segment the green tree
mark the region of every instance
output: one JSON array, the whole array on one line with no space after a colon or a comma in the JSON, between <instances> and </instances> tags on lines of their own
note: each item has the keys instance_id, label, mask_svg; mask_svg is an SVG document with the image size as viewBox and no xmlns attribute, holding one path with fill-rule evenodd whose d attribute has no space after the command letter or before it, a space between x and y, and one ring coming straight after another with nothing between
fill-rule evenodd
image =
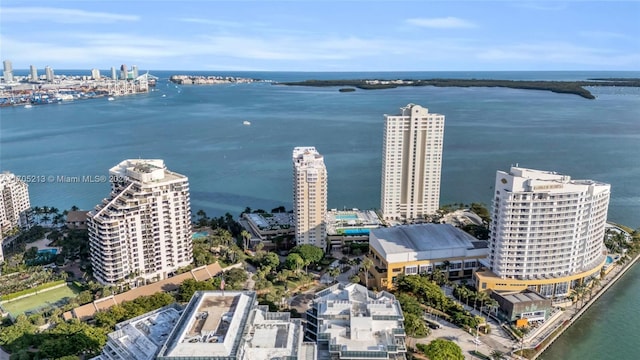
<instances>
[{"instance_id":1,"label":"green tree","mask_svg":"<svg viewBox=\"0 0 640 360\"><path fill-rule=\"evenodd\" d=\"M242 230L240 234L243 241L244 250L246 250L249 248L249 244L251 239L251 235L248 231L244 230Z\"/></svg>"},{"instance_id":2,"label":"green tree","mask_svg":"<svg viewBox=\"0 0 640 360\"><path fill-rule=\"evenodd\" d=\"M368 289L368 284L369 272L370 268L374 265L373 259L372 261L369 257L367 257L363 260L362 265L362 267L364 270L365 285Z\"/></svg>"},{"instance_id":3,"label":"green tree","mask_svg":"<svg viewBox=\"0 0 640 360\"><path fill-rule=\"evenodd\" d=\"M287 257L285 263L287 267L287 268L298 273L300 272L305 263L302 257L297 253L290 253Z\"/></svg>"},{"instance_id":4,"label":"green tree","mask_svg":"<svg viewBox=\"0 0 640 360\"><path fill-rule=\"evenodd\" d=\"M264 255L260 260L260 265L263 266L268 266L272 268L272 269L276 269L279 266L280 262L278 255L274 253L269 252Z\"/></svg>"},{"instance_id":5,"label":"green tree","mask_svg":"<svg viewBox=\"0 0 640 360\"><path fill-rule=\"evenodd\" d=\"M332 282L335 282L337 277L340 273L340 269L337 267L333 267L335 268L331 268L328 272L329 276L333 277L332 278Z\"/></svg>"},{"instance_id":6,"label":"green tree","mask_svg":"<svg viewBox=\"0 0 640 360\"><path fill-rule=\"evenodd\" d=\"M415 338L421 338L429 335L430 331L425 322L421 317L412 313L405 313L405 318L404 323L405 329L408 335Z\"/></svg>"},{"instance_id":7,"label":"green tree","mask_svg":"<svg viewBox=\"0 0 640 360\"><path fill-rule=\"evenodd\" d=\"M452 341L443 339L437 339L432 341L427 345L417 344L423 346L416 346L431 360L464 360L464 356L461 349L457 344Z\"/></svg>"},{"instance_id":8,"label":"green tree","mask_svg":"<svg viewBox=\"0 0 640 360\"><path fill-rule=\"evenodd\" d=\"M324 255L324 251L320 248L313 245L307 244L302 244L304 245L299 245L293 248L291 252L296 253L300 255L304 262L304 267L318 262L322 259Z\"/></svg>"},{"instance_id":9,"label":"green tree","mask_svg":"<svg viewBox=\"0 0 640 360\"><path fill-rule=\"evenodd\" d=\"M186 279L182 283L178 289L177 294L177 300L181 302L186 302L190 300L193 295L196 291L211 290L215 290L214 286L211 282L207 281L197 281L193 279Z\"/></svg>"},{"instance_id":10,"label":"green tree","mask_svg":"<svg viewBox=\"0 0 640 360\"><path fill-rule=\"evenodd\" d=\"M242 289L248 278L247 272L241 268L234 268L229 270L224 273L225 284L229 286L229 288L234 289Z\"/></svg>"}]
</instances>

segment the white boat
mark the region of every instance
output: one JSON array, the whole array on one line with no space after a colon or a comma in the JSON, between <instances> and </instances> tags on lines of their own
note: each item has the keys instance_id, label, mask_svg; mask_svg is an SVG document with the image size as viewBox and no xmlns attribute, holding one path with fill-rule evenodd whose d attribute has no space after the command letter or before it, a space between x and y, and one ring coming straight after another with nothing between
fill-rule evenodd
<instances>
[{"instance_id":1,"label":"white boat","mask_svg":"<svg viewBox=\"0 0 640 360\"><path fill-rule=\"evenodd\" d=\"M248 126L252 125L251 124L251 122L246 120L244 122L243 120L243 125Z\"/></svg>"},{"instance_id":2,"label":"white boat","mask_svg":"<svg viewBox=\"0 0 640 360\"><path fill-rule=\"evenodd\" d=\"M32 108L33 106L31 104L27 104L23 107L25 108L29 109L27 108Z\"/></svg>"},{"instance_id":3,"label":"white boat","mask_svg":"<svg viewBox=\"0 0 640 360\"><path fill-rule=\"evenodd\" d=\"M166 94L163 94L162 97L166 97Z\"/></svg>"},{"instance_id":4,"label":"white boat","mask_svg":"<svg viewBox=\"0 0 640 360\"><path fill-rule=\"evenodd\" d=\"M113 97L108 97L107 101L108 100L109 101L113 101L116 99Z\"/></svg>"}]
</instances>

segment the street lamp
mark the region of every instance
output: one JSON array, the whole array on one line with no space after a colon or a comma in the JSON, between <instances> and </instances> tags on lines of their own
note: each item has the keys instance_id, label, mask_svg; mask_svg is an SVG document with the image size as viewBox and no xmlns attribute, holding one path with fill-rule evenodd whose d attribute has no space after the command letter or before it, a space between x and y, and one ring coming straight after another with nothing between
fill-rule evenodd
<instances>
[{"instance_id":1,"label":"street lamp","mask_svg":"<svg viewBox=\"0 0 640 360\"><path fill-rule=\"evenodd\" d=\"M477 354L478 350L478 345L479 339L478 341L479 325L481 324L477 324L476 329L476 334L474 344L475 342L475 351Z\"/></svg>"}]
</instances>

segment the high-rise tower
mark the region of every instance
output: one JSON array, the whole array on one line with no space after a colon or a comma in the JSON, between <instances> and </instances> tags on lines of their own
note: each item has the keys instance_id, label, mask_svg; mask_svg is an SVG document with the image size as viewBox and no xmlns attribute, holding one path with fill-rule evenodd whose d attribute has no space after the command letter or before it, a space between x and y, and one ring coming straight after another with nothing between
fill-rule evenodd
<instances>
[{"instance_id":1,"label":"high-rise tower","mask_svg":"<svg viewBox=\"0 0 640 360\"><path fill-rule=\"evenodd\" d=\"M54 72L52 68L53 67L47 66L45 67L45 71L46 81L49 82L53 82L54 80Z\"/></svg>"},{"instance_id":2,"label":"high-rise tower","mask_svg":"<svg viewBox=\"0 0 640 360\"><path fill-rule=\"evenodd\" d=\"M13 82L13 75L12 62L9 60L4 60L3 63L3 75L5 83L9 83Z\"/></svg>"},{"instance_id":3,"label":"high-rise tower","mask_svg":"<svg viewBox=\"0 0 640 360\"><path fill-rule=\"evenodd\" d=\"M30 224L29 216L30 206L30 202L28 190L28 184L14 174L8 172L0 173L0 262L3 262L2 243L2 239L4 239L5 235L16 228L27 228Z\"/></svg>"},{"instance_id":4,"label":"high-rise tower","mask_svg":"<svg viewBox=\"0 0 640 360\"><path fill-rule=\"evenodd\" d=\"M38 74L36 66L32 65L30 65L30 81L33 82L38 82Z\"/></svg>"},{"instance_id":5,"label":"high-rise tower","mask_svg":"<svg viewBox=\"0 0 640 360\"><path fill-rule=\"evenodd\" d=\"M523 290L527 288L537 291L545 297L564 298L572 288L591 277L598 276L605 262L604 233L610 194L610 185L590 180L573 180L567 175L512 166L509 172L497 171L490 232L488 265L490 270L474 274L479 289L508 290Z\"/></svg>"},{"instance_id":6,"label":"high-rise tower","mask_svg":"<svg viewBox=\"0 0 640 360\"><path fill-rule=\"evenodd\" d=\"M110 169L111 195L88 214L88 226L90 242L90 255L95 278L102 284L114 284L123 280L142 278L148 280L158 280L166 278L177 269L189 265L192 261L192 240L189 186L187 177L167 170L162 160L126 160Z\"/></svg>"},{"instance_id":7,"label":"high-rise tower","mask_svg":"<svg viewBox=\"0 0 640 360\"><path fill-rule=\"evenodd\" d=\"M428 109L414 104L401 108L401 115L385 115L385 127L383 141L381 192L381 210L385 220L406 220L419 219L435 213L439 207L443 141L445 116L439 114L429 113Z\"/></svg>"},{"instance_id":8,"label":"high-rise tower","mask_svg":"<svg viewBox=\"0 0 640 360\"><path fill-rule=\"evenodd\" d=\"M314 147L296 147L293 151L293 210L295 217L295 238L297 244L309 244L326 249L326 223L327 201L327 173L323 158Z\"/></svg>"},{"instance_id":9,"label":"high-rise tower","mask_svg":"<svg viewBox=\"0 0 640 360\"><path fill-rule=\"evenodd\" d=\"M128 69L126 64L122 64L120 68L120 79L123 80L127 80L128 78Z\"/></svg>"}]
</instances>

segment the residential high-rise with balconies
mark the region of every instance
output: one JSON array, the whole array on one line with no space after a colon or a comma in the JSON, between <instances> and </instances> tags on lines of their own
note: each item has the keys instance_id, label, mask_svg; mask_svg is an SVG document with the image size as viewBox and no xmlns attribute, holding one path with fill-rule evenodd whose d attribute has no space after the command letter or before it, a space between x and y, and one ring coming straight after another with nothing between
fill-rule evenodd
<instances>
[{"instance_id":1,"label":"residential high-rise with balconies","mask_svg":"<svg viewBox=\"0 0 640 360\"><path fill-rule=\"evenodd\" d=\"M567 175L512 166L509 172L498 171L496 177L489 245L488 270L474 274L478 289L509 290L534 290L548 298L564 298L573 287L599 275L606 259L605 248L603 243L610 193L610 185L592 180L573 180Z\"/></svg>"},{"instance_id":2,"label":"residential high-rise with balconies","mask_svg":"<svg viewBox=\"0 0 640 360\"><path fill-rule=\"evenodd\" d=\"M327 202L327 172L322 155L313 147L296 147L293 151L293 210L295 218L295 236L296 244L309 244L326 249L326 224Z\"/></svg>"},{"instance_id":3,"label":"residential high-rise with balconies","mask_svg":"<svg viewBox=\"0 0 640 360\"><path fill-rule=\"evenodd\" d=\"M189 187L187 176L167 170L163 160L126 160L110 169L111 195L89 213L87 223L90 241L90 254L95 278L102 284L114 284L121 281L158 280L166 278L177 269L189 265L192 261L192 238Z\"/></svg>"},{"instance_id":4,"label":"residential high-rise with balconies","mask_svg":"<svg viewBox=\"0 0 640 360\"><path fill-rule=\"evenodd\" d=\"M29 216L30 208L30 202L28 188L28 184L15 175L9 172L0 173L0 263L4 261L2 250L2 241L9 232L17 228L27 228L30 224Z\"/></svg>"},{"instance_id":5,"label":"residential high-rise with balconies","mask_svg":"<svg viewBox=\"0 0 640 360\"><path fill-rule=\"evenodd\" d=\"M385 115L385 127L383 141L381 192L381 209L384 220L407 220L420 219L433 214L439 209L439 203L444 127L445 116L439 114L429 113L428 109L418 105L409 104L401 109L401 115Z\"/></svg>"}]
</instances>

